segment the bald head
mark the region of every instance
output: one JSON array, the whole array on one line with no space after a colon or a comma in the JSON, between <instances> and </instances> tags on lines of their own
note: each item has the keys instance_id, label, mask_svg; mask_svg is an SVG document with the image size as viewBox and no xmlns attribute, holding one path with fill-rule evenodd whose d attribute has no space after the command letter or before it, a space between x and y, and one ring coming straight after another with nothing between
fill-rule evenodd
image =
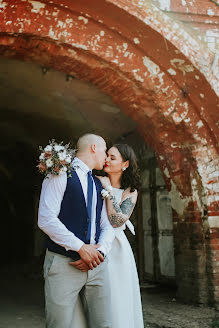
<instances>
[{"instance_id":1,"label":"bald head","mask_svg":"<svg viewBox=\"0 0 219 328\"><path fill-rule=\"evenodd\" d=\"M85 134L79 138L77 145L77 157L85 163L91 170L93 169L102 170L105 163L106 157L106 144L105 140L101 137L97 135L93 134Z\"/></svg>"},{"instance_id":2,"label":"bald head","mask_svg":"<svg viewBox=\"0 0 219 328\"><path fill-rule=\"evenodd\" d=\"M95 144L96 145L105 144L105 143L104 139L100 136L93 134L86 134L82 136L78 139L77 146L77 152L80 153L86 152L89 148L90 150L91 145Z\"/></svg>"}]
</instances>

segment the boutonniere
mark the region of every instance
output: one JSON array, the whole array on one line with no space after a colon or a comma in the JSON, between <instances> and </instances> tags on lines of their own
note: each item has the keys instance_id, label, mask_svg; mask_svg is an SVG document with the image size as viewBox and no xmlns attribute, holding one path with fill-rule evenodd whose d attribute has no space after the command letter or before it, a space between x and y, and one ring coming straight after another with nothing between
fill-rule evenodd
<instances>
[{"instance_id":1,"label":"boutonniere","mask_svg":"<svg viewBox=\"0 0 219 328\"><path fill-rule=\"evenodd\" d=\"M108 185L108 186L103 189L102 188L101 195L103 199L113 196L112 195L113 189L111 185Z\"/></svg>"},{"instance_id":2,"label":"boutonniere","mask_svg":"<svg viewBox=\"0 0 219 328\"><path fill-rule=\"evenodd\" d=\"M39 157L39 162L37 166L40 173L44 175L47 178L48 174L59 175L67 172L68 176L71 176L72 162L73 159L76 155L76 149L71 149L69 143L63 146L63 142L59 143L56 143L54 139L51 141L49 141L49 143L44 149L41 145L39 148L41 152L40 156Z\"/></svg>"}]
</instances>

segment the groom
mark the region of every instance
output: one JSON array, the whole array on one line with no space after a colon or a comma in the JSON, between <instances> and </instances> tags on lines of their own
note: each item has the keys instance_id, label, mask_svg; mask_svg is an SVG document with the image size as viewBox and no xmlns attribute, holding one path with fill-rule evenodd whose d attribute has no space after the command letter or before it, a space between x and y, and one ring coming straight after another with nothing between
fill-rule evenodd
<instances>
[{"instance_id":1,"label":"groom","mask_svg":"<svg viewBox=\"0 0 219 328\"><path fill-rule=\"evenodd\" d=\"M77 328L72 326L74 309L80 292L82 300L84 300L84 307L89 328L111 328L111 311L109 281L106 255L109 251L114 237L114 230L108 220L105 205L102 200L101 195L102 186L99 180L90 174L92 169L101 170L105 164L106 154L106 143L102 137L92 134L87 134L79 138L77 146L77 156L72 163L73 169L71 177L67 178L67 174L57 175L51 175L43 181L40 200L38 218L38 225L48 236L44 267L46 310L46 328Z\"/></svg>"}]
</instances>

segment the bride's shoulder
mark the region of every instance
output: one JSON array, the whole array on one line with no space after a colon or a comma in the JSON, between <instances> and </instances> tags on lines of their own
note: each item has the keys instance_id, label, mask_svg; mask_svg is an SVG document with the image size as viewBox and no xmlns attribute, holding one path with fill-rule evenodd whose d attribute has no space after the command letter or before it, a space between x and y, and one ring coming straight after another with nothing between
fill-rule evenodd
<instances>
[{"instance_id":1,"label":"bride's shoulder","mask_svg":"<svg viewBox=\"0 0 219 328\"><path fill-rule=\"evenodd\" d=\"M136 202L138 194L138 191L136 189L133 191L132 192L130 187L126 189L125 189L123 193L122 198L124 200L128 198L131 198L132 200L132 202Z\"/></svg>"}]
</instances>

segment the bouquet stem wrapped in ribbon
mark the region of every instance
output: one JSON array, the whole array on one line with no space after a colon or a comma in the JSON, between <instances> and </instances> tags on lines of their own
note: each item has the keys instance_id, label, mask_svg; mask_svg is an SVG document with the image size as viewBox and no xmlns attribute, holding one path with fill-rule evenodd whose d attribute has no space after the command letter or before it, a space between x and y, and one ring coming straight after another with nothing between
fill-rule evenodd
<instances>
[{"instance_id":1,"label":"bouquet stem wrapped in ribbon","mask_svg":"<svg viewBox=\"0 0 219 328\"><path fill-rule=\"evenodd\" d=\"M69 176L71 175L72 163L73 158L76 156L76 149L72 149L70 148L70 144L63 145L63 142L59 143L56 143L54 139L51 141L49 141L49 143L44 149L40 146L39 148L41 152L40 156L39 157L39 163L37 166L39 170L40 174L41 173L46 177L50 174L58 175L62 174L66 172Z\"/></svg>"}]
</instances>

